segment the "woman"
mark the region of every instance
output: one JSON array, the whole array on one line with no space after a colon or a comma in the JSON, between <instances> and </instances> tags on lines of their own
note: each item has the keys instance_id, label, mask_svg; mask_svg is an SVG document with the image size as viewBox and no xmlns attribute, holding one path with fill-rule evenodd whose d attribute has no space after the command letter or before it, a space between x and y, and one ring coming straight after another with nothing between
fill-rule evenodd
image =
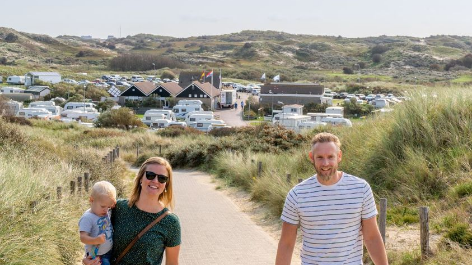
<instances>
[{"instance_id":1,"label":"woman","mask_svg":"<svg viewBox=\"0 0 472 265\"><path fill-rule=\"evenodd\" d=\"M143 163L134 181L134 186L129 200L124 199L118 200L116 206L113 210L111 219L114 231L113 240L113 260L117 258L134 238L149 224L161 215L168 211L168 207L173 209L172 168L168 161L160 157L151 157ZM163 257L164 249L166 254L166 265L171 265L178 264L178 257L180 249L181 237L179 220L175 214L168 214L141 237L120 261L118 265L135 264L161 264ZM83 264L92 265L97 265L101 263L97 260L92 260L88 257L83 260Z\"/></svg>"}]
</instances>

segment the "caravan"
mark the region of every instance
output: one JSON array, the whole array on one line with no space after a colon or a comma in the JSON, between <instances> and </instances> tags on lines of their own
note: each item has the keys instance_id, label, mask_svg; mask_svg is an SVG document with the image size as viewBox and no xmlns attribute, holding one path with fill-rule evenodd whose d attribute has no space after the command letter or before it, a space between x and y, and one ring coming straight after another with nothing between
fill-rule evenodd
<instances>
[{"instance_id":1,"label":"caravan","mask_svg":"<svg viewBox=\"0 0 472 265\"><path fill-rule=\"evenodd\" d=\"M200 111L202 110L201 105L175 105L172 110L175 114L176 118L182 120L186 118L187 113L191 112Z\"/></svg>"},{"instance_id":2,"label":"caravan","mask_svg":"<svg viewBox=\"0 0 472 265\"><path fill-rule=\"evenodd\" d=\"M69 102L64 105L64 110L81 109L83 110L85 108L94 108L97 106L93 103L87 102Z\"/></svg>"},{"instance_id":3,"label":"caravan","mask_svg":"<svg viewBox=\"0 0 472 265\"><path fill-rule=\"evenodd\" d=\"M146 120L150 120L147 117L157 114L161 114L164 115L164 119L166 119L174 121L176 120L176 116L173 111L169 110L159 109L152 109L148 110L144 113L143 122Z\"/></svg>"},{"instance_id":4,"label":"caravan","mask_svg":"<svg viewBox=\"0 0 472 265\"><path fill-rule=\"evenodd\" d=\"M214 117L213 113L208 114L202 113L190 113L185 120L186 123L188 124L205 120L213 120L214 118Z\"/></svg>"},{"instance_id":5,"label":"caravan","mask_svg":"<svg viewBox=\"0 0 472 265\"><path fill-rule=\"evenodd\" d=\"M16 116L18 117L22 117L26 119L35 118L47 120L50 120L50 117L53 115L49 111L43 108L24 108L19 110Z\"/></svg>"},{"instance_id":6,"label":"caravan","mask_svg":"<svg viewBox=\"0 0 472 265\"><path fill-rule=\"evenodd\" d=\"M227 126L225 122L221 120L203 120L201 121L195 122L188 124L188 126L204 132L208 132L213 128L219 126Z\"/></svg>"},{"instance_id":7,"label":"caravan","mask_svg":"<svg viewBox=\"0 0 472 265\"><path fill-rule=\"evenodd\" d=\"M9 76L7 79L7 83L10 84L24 85L25 83L25 77L23 76Z\"/></svg>"}]
</instances>

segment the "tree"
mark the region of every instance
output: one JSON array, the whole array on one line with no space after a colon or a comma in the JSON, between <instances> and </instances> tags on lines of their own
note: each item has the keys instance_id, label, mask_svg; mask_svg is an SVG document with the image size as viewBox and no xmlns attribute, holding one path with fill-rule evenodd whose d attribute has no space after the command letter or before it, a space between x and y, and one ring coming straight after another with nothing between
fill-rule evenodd
<instances>
[{"instance_id":1,"label":"tree","mask_svg":"<svg viewBox=\"0 0 472 265\"><path fill-rule=\"evenodd\" d=\"M374 54L372 57L372 61L375 63L380 63L382 58L383 57L379 54Z\"/></svg>"},{"instance_id":2,"label":"tree","mask_svg":"<svg viewBox=\"0 0 472 265\"><path fill-rule=\"evenodd\" d=\"M374 46L371 50L371 54L380 54L384 53L390 49L386 46L379 44L381 45L378 45Z\"/></svg>"},{"instance_id":3,"label":"tree","mask_svg":"<svg viewBox=\"0 0 472 265\"><path fill-rule=\"evenodd\" d=\"M18 36L12 33L10 33L5 37L5 41L11 43L16 42L18 40Z\"/></svg>"},{"instance_id":4,"label":"tree","mask_svg":"<svg viewBox=\"0 0 472 265\"><path fill-rule=\"evenodd\" d=\"M161 78L162 79L163 79L167 78L172 80L172 79L176 78L176 76L173 72L169 70L166 70L162 73Z\"/></svg>"},{"instance_id":5,"label":"tree","mask_svg":"<svg viewBox=\"0 0 472 265\"><path fill-rule=\"evenodd\" d=\"M116 128L124 129L128 130L135 127L146 127L137 116L133 113L131 109L125 107L121 107L123 108L109 110L101 114L95 122L95 127Z\"/></svg>"},{"instance_id":6,"label":"tree","mask_svg":"<svg viewBox=\"0 0 472 265\"><path fill-rule=\"evenodd\" d=\"M343 67L343 73L346 74L354 74L354 72L351 68L347 67Z\"/></svg>"}]
</instances>

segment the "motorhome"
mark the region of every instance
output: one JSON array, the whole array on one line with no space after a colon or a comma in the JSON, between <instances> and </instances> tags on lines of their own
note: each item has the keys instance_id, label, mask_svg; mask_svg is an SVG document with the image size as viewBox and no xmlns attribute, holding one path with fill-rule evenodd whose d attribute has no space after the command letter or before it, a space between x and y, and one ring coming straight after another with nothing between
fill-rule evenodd
<instances>
[{"instance_id":1,"label":"motorhome","mask_svg":"<svg viewBox=\"0 0 472 265\"><path fill-rule=\"evenodd\" d=\"M307 122L300 122L298 125L297 131L300 131L309 129L313 129L318 127L322 127L327 125L327 123L323 122L309 121L305 121Z\"/></svg>"},{"instance_id":2,"label":"motorhome","mask_svg":"<svg viewBox=\"0 0 472 265\"><path fill-rule=\"evenodd\" d=\"M317 122L321 122L322 119L326 117L331 117L342 118L344 117L340 114L324 113L307 113L307 116L310 116L310 121Z\"/></svg>"},{"instance_id":3,"label":"motorhome","mask_svg":"<svg viewBox=\"0 0 472 265\"><path fill-rule=\"evenodd\" d=\"M55 106L55 103L50 101L39 101L35 102L31 102L29 106L29 108L42 108L47 110L51 112L52 116L51 115L51 119L60 119L62 108L59 106Z\"/></svg>"},{"instance_id":4,"label":"motorhome","mask_svg":"<svg viewBox=\"0 0 472 265\"><path fill-rule=\"evenodd\" d=\"M327 109L326 107L325 113L330 114L339 114L343 116L344 116L344 108L342 107L328 107Z\"/></svg>"},{"instance_id":5,"label":"motorhome","mask_svg":"<svg viewBox=\"0 0 472 265\"><path fill-rule=\"evenodd\" d=\"M139 75L133 75L131 78L131 82L141 82L145 81L143 77Z\"/></svg>"},{"instance_id":6,"label":"motorhome","mask_svg":"<svg viewBox=\"0 0 472 265\"><path fill-rule=\"evenodd\" d=\"M179 100L176 105L200 105L200 106L204 103L200 100Z\"/></svg>"},{"instance_id":7,"label":"motorhome","mask_svg":"<svg viewBox=\"0 0 472 265\"><path fill-rule=\"evenodd\" d=\"M175 114L176 118L181 120L185 119L186 114L190 112L199 111L203 110L202 109L201 105L175 105L172 110Z\"/></svg>"},{"instance_id":8,"label":"motorhome","mask_svg":"<svg viewBox=\"0 0 472 265\"><path fill-rule=\"evenodd\" d=\"M226 125L226 123L224 121L220 120L202 120L204 121L195 122L188 124L188 126L204 132L209 132L212 127L213 129L215 125Z\"/></svg>"},{"instance_id":9,"label":"motorhome","mask_svg":"<svg viewBox=\"0 0 472 265\"><path fill-rule=\"evenodd\" d=\"M80 109L89 108L94 108L97 106L93 103L87 102L69 102L64 105L64 110L68 110L82 108Z\"/></svg>"},{"instance_id":10,"label":"motorhome","mask_svg":"<svg viewBox=\"0 0 472 265\"><path fill-rule=\"evenodd\" d=\"M55 102L53 101L33 101L35 102L31 102L29 105L30 109L31 107L42 106L55 106Z\"/></svg>"},{"instance_id":11,"label":"motorhome","mask_svg":"<svg viewBox=\"0 0 472 265\"><path fill-rule=\"evenodd\" d=\"M188 125L184 122L173 121L166 119L158 119L154 121L153 121L150 126L152 129L161 128L166 128L172 126L176 126L185 127Z\"/></svg>"},{"instance_id":12,"label":"motorhome","mask_svg":"<svg viewBox=\"0 0 472 265\"><path fill-rule=\"evenodd\" d=\"M375 107L376 108L384 108L389 107L389 101L385 98L380 98L373 100Z\"/></svg>"},{"instance_id":13,"label":"motorhome","mask_svg":"<svg viewBox=\"0 0 472 265\"><path fill-rule=\"evenodd\" d=\"M287 129L290 129L296 131L298 131L299 128L298 128L301 123L310 121L310 116L304 115L285 115L278 120L273 123L276 124L283 126Z\"/></svg>"},{"instance_id":14,"label":"motorhome","mask_svg":"<svg viewBox=\"0 0 472 265\"><path fill-rule=\"evenodd\" d=\"M91 120L93 121L97 119L100 114L98 111L88 111L91 109L86 109L85 111L81 109L73 109L71 110L65 110L61 113L61 117L64 117L67 119L80 120Z\"/></svg>"},{"instance_id":15,"label":"motorhome","mask_svg":"<svg viewBox=\"0 0 472 265\"><path fill-rule=\"evenodd\" d=\"M193 114L188 115L186 119L185 120L186 123L188 124L205 120L213 120L214 118L214 117L213 113L209 114L191 113Z\"/></svg>"},{"instance_id":16,"label":"motorhome","mask_svg":"<svg viewBox=\"0 0 472 265\"><path fill-rule=\"evenodd\" d=\"M144 115L143 120L147 115L158 114L163 114L165 119L168 119L174 121L176 120L176 116L173 111L169 110L159 109L150 109L145 112Z\"/></svg>"},{"instance_id":17,"label":"motorhome","mask_svg":"<svg viewBox=\"0 0 472 265\"><path fill-rule=\"evenodd\" d=\"M2 87L0 90L0 92L4 94L19 93L24 93L25 89L16 87Z\"/></svg>"},{"instance_id":18,"label":"motorhome","mask_svg":"<svg viewBox=\"0 0 472 265\"><path fill-rule=\"evenodd\" d=\"M320 121L323 122L330 124L334 126L339 126L352 127L352 123L349 119L336 117L325 117Z\"/></svg>"},{"instance_id":19,"label":"motorhome","mask_svg":"<svg viewBox=\"0 0 472 265\"><path fill-rule=\"evenodd\" d=\"M52 115L49 111L43 108L24 108L19 110L16 116L18 117L22 117L28 119L32 118L36 118L40 119L49 120Z\"/></svg>"},{"instance_id":20,"label":"motorhome","mask_svg":"<svg viewBox=\"0 0 472 265\"><path fill-rule=\"evenodd\" d=\"M184 120L187 120L190 115L195 114L209 114L214 115L214 112L212 111L206 111L200 110L202 111L196 111L188 112L185 116Z\"/></svg>"},{"instance_id":21,"label":"motorhome","mask_svg":"<svg viewBox=\"0 0 472 265\"><path fill-rule=\"evenodd\" d=\"M8 84L14 84L21 85L25 84L25 77L23 76L8 76L7 81Z\"/></svg>"},{"instance_id":22,"label":"motorhome","mask_svg":"<svg viewBox=\"0 0 472 265\"><path fill-rule=\"evenodd\" d=\"M149 114L145 114L141 120L142 122L148 126L150 126L154 123L159 120L166 119L165 116L165 114L161 113L147 113Z\"/></svg>"},{"instance_id":23,"label":"motorhome","mask_svg":"<svg viewBox=\"0 0 472 265\"><path fill-rule=\"evenodd\" d=\"M272 123L274 124L278 124L280 121L281 120L285 118L285 117L292 116L296 116L300 114L292 113L278 113L274 115L272 119ZM275 114L275 111L274 112Z\"/></svg>"}]
</instances>

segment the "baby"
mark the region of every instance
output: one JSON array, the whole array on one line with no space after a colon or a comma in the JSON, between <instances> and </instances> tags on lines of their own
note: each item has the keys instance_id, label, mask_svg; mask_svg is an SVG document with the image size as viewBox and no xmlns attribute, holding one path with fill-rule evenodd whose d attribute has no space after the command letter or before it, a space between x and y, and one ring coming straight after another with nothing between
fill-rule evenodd
<instances>
[{"instance_id":1,"label":"baby","mask_svg":"<svg viewBox=\"0 0 472 265\"><path fill-rule=\"evenodd\" d=\"M110 219L110 209L113 208L116 203L116 189L112 184L106 181L101 181L94 184L91 194L90 199L91 208L84 213L79 221L80 241L85 244L85 248L86 256L91 256L93 260L94 258L99 257L103 265L110 265L111 251L113 245L112 236L113 229Z\"/></svg>"}]
</instances>

